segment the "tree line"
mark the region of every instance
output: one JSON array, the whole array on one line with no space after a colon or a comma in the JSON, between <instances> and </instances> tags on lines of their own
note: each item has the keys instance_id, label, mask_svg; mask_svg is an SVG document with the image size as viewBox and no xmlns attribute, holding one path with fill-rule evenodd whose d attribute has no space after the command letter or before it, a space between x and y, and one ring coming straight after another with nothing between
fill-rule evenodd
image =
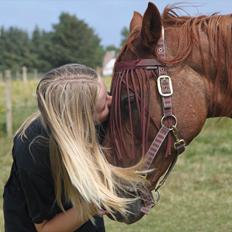
<instances>
[{"instance_id":1,"label":"tree line","mask_svg":"<svg viewBox=\"0 0 232 232\"><path fill-rule=\"evenodd\" d=\"M45 72L52 68L68 63L80 63L88 65L94 68L102 65L102 59L105 51L113 48L119 50L114 46L109 46L105 48L101 45L101 40L99 37L89 25L82 20L78 19L75 15L71 15L67 13L61 13L58 23L53 25L52 30L48 32L36 26L31 34L24 30L14 27L5 28L3 27L0 28L0 71L7 69L17 72L22 66L26 66L29 71L36 68L40 72ZM128 34L127 28L123 28L121 34L123 42Z\"/></svg>"}]
</instances>

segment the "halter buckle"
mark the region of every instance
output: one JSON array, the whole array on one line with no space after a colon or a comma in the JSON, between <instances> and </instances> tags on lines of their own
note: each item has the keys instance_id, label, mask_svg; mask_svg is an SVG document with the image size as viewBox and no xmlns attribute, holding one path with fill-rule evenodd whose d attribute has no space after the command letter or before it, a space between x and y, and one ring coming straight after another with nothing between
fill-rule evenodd
<instances>
[{"instance_id":1,"label":"halter buckle","mask_svg":"<svg viewBox=\"0 0 232 232\"><path fill-rule=\"evenodd\" d=\"M185 147L186 144L185 143L184 139L180 139L178 140L174 143L174 147L176 151L177 150L180 148Z\"/></svg>"},{"instance_id":2,"label":"halter buckle","mask_svg":"<svg viewBox=\"0 0 232 232\"><path fill-rule=\"evenodd\" d=\"M159 93L161 96L166 97L171 96L173 94L173 90L172 83L170 76L164 75L160 75L157 80L157 84Z\"/></svg>"}]
</instances>

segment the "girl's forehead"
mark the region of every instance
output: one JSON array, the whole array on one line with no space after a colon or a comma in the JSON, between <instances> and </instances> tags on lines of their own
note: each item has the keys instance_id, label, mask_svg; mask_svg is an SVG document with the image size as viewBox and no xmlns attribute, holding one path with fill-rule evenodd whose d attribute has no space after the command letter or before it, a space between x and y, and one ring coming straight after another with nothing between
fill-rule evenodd
<instances>
[{"instance_id":1,"label":"girl's forehead","mask_svg":"<svg viewBox=\"0 0 232 232\"><path fill-rule=\"evenodd\" d=\"M106 97L107 92L106 89L105 85L102 79L99 77L98 82L99 82L99 86L97 99L96 103L97 107L100 106L101 106L102 102L103 104Z\"/></svg>"},{"instance_id":2,"label":"girl's forehead","mask_svg":"<svg viewBox=\"0 0 232 232\"><path fill-rule=\"evenodd\" d=\"M106 87L104 81L103 82L102 78L99 77L98 80L99 85L99 89L98 93L99 91L99 97L102 93L104 95L106 91Z\"/></svg>"}]
</instances>

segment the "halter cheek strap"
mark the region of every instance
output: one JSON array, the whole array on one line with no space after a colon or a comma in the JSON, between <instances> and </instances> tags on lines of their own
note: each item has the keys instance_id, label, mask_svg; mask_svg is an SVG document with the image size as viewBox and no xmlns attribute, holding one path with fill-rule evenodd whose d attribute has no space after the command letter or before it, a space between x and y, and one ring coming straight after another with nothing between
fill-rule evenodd
<instances>
[{"instance_id":1,"label":"halter cheek strap","mask_svg":"<svg viewBox=\"0 0 232 232\"><path fill-rule=\"evenodd\" d=\"M156 136L145 155L145 162L144 169L149 170L161 147L164 142L169 135L172 134L174 138L174 147L176 155L166 171L162 178L158 183L155 189L158 195L158 201L159 197L158 189L163 185L174 166L176 162L178 155L185 151L185 141L179 138L177 127L177 120L175 116L172 111L172 100L173 88L171 78L168 74L166 66L157 65L158 71L157 85L159 94L162 100L162 109L163 115L161 119L161 127ZM150 197L145 197L144 206L141 210L142 212L146 213L157 203L157 199L155 203ZM161 59L165 59L165 50L164 41L162 37L157 45L157 54ZM150 195L150 192L146 192L147 195ZM167 146L171 146L170 142Z\"/></svg>"}]
</instances>

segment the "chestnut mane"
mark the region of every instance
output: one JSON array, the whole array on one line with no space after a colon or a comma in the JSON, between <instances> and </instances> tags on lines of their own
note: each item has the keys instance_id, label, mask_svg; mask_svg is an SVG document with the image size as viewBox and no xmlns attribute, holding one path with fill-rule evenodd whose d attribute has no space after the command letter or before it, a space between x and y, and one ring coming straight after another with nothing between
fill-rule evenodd
<instances>
[{"instance_id":1,"label":"chestnut mane","mask_svg":"<svg viewBox=\"0 0 232 232\"><path fill-rule=\"evenodd\" d=\"M208 16L203 15L195 17L189 16L179 16L177 12L180 8L173 6L167 6L164 10L162 17L162 23L166 31L174 28L178 29L176 54L164 61L168 65L176 65L182 63L187 63L191 56L197 49L200 55L198 65L203 68L199 72L207 78L212 85L213 99L208 99L212 102L216 102L222 106L219 110L229 116L232 114L229 104L231 104L230 100L232 96L232 15L221 15L215 14ZM146 149L146 140L150 120L149 117L149 109L147 109L150 99L144 99L144 91L150 95L149 82L150 75L158 75L152 71L146 71L137 69L135 70L124 70L121 72L115 72L112 81L112 92L114 99L110 122L110 131L111 141L115 141L114 144L118 153L118 159L129 152L125 152L126 146L125 141L123 141L123 133L121 117L120 98L122 85L126 89L129 97L130 92L134 92L136 103L136 107L140 117L142 136L141 141L143 148L143 154ZM127 41L118 57L117 61L120 61L122 55L128 50L132 51L139 60L139 54L137 54L133 43L140 34L141 27L136 27L130 34ZM129 101L129 121L131 125L130 132L134 134L133 128L132 108ZM223 104L220 103L223 97ZM202 36L208 40L202 39ZM146 111L141 110L146 108Z\"/></svg>"},{"instance_id":2,"label":"chestnut mane","mask_svg":"<svg viewBox=\"0 0 232 232\"><path fill-rule=\"evenodd\" d=\"M172 60L165 62L169 64L177 64L186 61L189 57L194 52L193 48L198 47L200 54L199 66L203 67L203 73L208 79L212 83L214 96L211 102L217 102L222 106L220 110L223 113L230 116L232 113L229 106L231 104L230 100L232 95L232 26L232 15L221 15L215 14L208 16L202 15L197 17L185 16L179 16L176 12L174 7L166 7L163 13L163 24L165 28L178 27L178 31L179 35L178 40L178 48L176 54ZM207 44L201 37L203 32L209 42ZM220 101L223 94L223 105ZM207 50L207 53L203 52Z\"/></svg>"}]
</instances>

